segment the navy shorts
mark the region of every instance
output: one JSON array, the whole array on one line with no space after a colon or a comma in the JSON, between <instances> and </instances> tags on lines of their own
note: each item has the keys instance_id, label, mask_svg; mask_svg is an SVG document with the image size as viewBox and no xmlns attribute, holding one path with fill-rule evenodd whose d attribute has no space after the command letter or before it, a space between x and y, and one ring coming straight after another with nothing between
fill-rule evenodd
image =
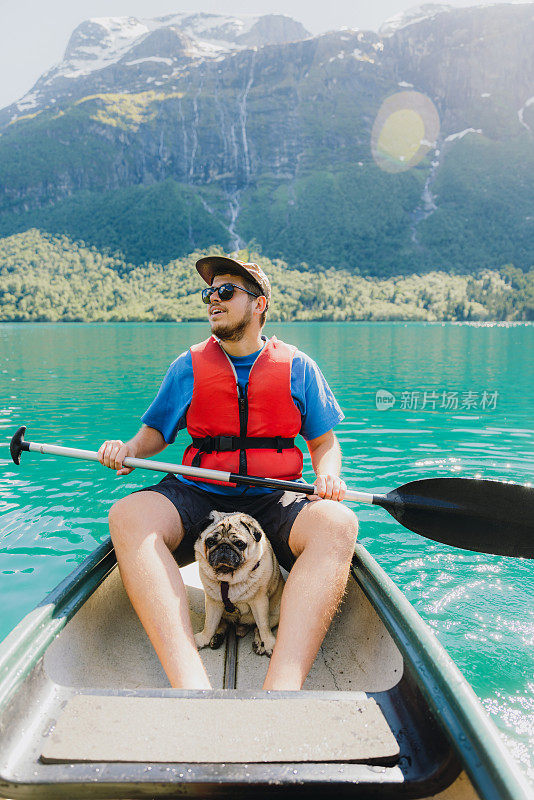
<instances>
[{"instance_id":1,"label":"navy shorts","mask_svg":"<svg viewBox=\"0 0 534 800\"><path fill-rule=\"evenodd\" d=\"M239 511L248 514L257 520L265 532L281 565L289 571L296 560L288 544L291 527L302 508L310 502L305 495L288 491L273 491L267 494L235 497L209 492L178 480L174 475L168 474L157 484L145 488L137 491L152 491L162 494L170 500L179 512L185 532L184 540L178 549L177 558L183 563L188 563L195 539L210 523L209 514L214 510L225 512Z\"/></svg>"}]
</instances>

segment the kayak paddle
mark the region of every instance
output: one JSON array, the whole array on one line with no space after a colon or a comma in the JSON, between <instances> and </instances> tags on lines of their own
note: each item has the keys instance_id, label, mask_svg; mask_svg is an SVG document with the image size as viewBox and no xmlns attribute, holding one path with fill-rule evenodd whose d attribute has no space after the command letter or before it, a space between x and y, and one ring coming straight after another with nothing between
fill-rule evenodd
<instances>
[{"instance_id":1,"label":"kayak paddle","mask_svg":"<svg viewBox=\"0 0 534 800\"><path fill-rule=\"evenodd\" d=\"M467 550L514 557L534 558L534 487L496 481L461 478L432 478L412 481L385 494L371 494L348 489L343 500L377 505L383 508L405 527L429 539ZM304 483L253 476L129 457L124 460L124 466L140 468L226 483L263 487L315 495L316 486ZM26 426L21 426L12 438L10 448L13 461L19 465L23 450L98 462L98 452L24 441Z\"/></svg>"}]
</instances>

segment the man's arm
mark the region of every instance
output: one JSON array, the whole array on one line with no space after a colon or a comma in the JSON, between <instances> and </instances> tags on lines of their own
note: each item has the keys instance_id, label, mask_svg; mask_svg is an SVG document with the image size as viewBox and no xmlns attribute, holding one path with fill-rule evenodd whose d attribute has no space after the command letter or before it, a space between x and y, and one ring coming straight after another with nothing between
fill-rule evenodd
<instances>
[{"instance_id":1,"label":"man's arm","mask_svg":"<svg viewBox=\"0 0 534 800\"><path fill-rule=\"evenodd\" d=\"M340 477L341 467L341 450L337 438L332 429L321 436L307 442L312 461L313 467L317 477L314 483L317 488L317 495L313 496L309 495L308 499L317 499L322 498L342 501L346 491L346 485Z\"/></svg>"},{"instance_id":2,"label":"man's arm","mask_svg":"<svg viewBox=\"0 0 534 800\"><path fill-rule=\"evenodd\" d=\"M133 471L133 467L123 467L123 462L126 457L132 457L145 458L155 455L163 450L167 445L165 439L158 430L144 424L139 431L132 439L125 443L120 440L105 440L98 450L99 459L102 464L111 469L117 470L117 475L126 475Z\"/></svg>"}]
</instances>

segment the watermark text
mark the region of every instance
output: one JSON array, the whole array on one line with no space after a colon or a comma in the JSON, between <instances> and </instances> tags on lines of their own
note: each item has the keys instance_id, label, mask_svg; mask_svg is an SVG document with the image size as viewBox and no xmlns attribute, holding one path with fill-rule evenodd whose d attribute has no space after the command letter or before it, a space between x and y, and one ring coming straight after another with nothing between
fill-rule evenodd
<instances>
[{"instance_id":1,"label":"watermark text","mask_svg":"<svg viewBox=\"0 0 534 800\"><path fill-rule=\"evenodd\" d=\"M443 389L437 390L407 389L395 392L380 388L376 393L375 398L376 408L381 411L388 410L395 407L401 410L424 411L479 411L490 412L496 410L499 397L498 391L468 389L464 391L458 390Z\"/></svg>"}]
</instances>

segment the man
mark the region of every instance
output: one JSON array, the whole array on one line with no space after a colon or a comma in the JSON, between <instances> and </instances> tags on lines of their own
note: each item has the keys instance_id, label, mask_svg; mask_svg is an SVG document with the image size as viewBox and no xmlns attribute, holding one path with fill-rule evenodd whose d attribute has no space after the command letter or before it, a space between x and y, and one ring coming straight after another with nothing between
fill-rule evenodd
<instances>
[{"instance_id":1,"label":"man","mask_svg":"<svg viewBox=\"0 0 534 800\"><path fill-rule=\"evenodd\" d=\"M311 667L345 589L357 533L357 519L350 509L340 503L347 489L340 477L341 455L333 427L344 417L315 362L288 344L261 335L272 290L267 277L259 266L216 255L198 260L196 268L209 287L203 291L212 337L179 356L169 369L158 394L142 419L143 426L131 441L107 440L99 449L101 463L125 476L132 470L122 465L127 456L146 458L161 452L175 437L177 430L187 427L193 441L184 454L184 463L238 473L297 479L301 476L302 455L292 440L300 432L306 439L316 477L316 496L195 481L179 476L166 476L160 483L121 499L110 509L110 530L124 586L174 688L210 689L209 680L194 642L185 588L173 554L184 537L195 538L213 508L222 511L242 511L256 517L266 532L281 563L291 570L283 592L277 639L263 687L267 690L300 689Z\"/></svg>"}]
</instances>

